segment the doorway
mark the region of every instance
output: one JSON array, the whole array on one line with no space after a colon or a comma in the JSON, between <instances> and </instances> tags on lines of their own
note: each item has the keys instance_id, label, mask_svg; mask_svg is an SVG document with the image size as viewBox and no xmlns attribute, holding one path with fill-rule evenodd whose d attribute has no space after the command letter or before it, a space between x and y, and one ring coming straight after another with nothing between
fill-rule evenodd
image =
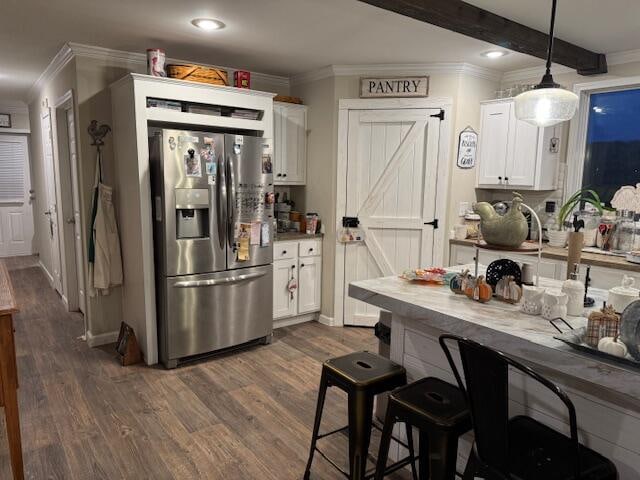
<instances>
[{"instance_id":1,"label":"doorway","mask_svg":"<svg viewBox=\"0 0 640 480\"><path fill-rule=\"evenodd\" d=\"M28 145L27 136L8 135L0 134L0 257L30 255L34 252L32 245L34 233L33 212L32 205Z\"/></svg>"},{"instance_id":2,"label":"doorway","mask_svg":"<svg viewBox=\"0 0 640 480\"><path fill-rule=\"evenodd\" d=\"M58 208L54 159L53 135L52 126L51 109L47 107L43 110L41 118L42 142L45 179L45 211L42 213L48 218L48 230L46 234L49 238L49 243L51 262L49 267L51 271L46 271L54 289L64 298L63 291L59 237Z\"/></svg>"},{"instance_id":3,"label":"doorway","mask_svg":"<svg viewBox=\"0 0 640 480\"><path fill-rule=\"evenodd\" d=\"M60 190L59 199L60 255L62 267L64 297L69 311L79 311L84 313L86 308L83 244L79 182L79 167L78 163L77 132L75 120L73 95L70 91L57 101L55 107L55 133L57 149L57 168Z\"/></svg>"},{"instance_id":4,"label":"doorway","mask_svg":"<svg viewBox=\"0 0 640 480\"><path fill-rule=\"evenodd\" d=\"M364 241L338 245L336 256L336 317L342 316L343 325L372 326L378 321L379 310L371 305L352 299L348 294L349 284L354 281L401 274L404 270L441 264L443 256L444 228L439 228L437 219L444 224L447 182L446 137L443 133L446 104L423 100L394 105L394 101L367 101L350 101L353 108L341 109L340 127L342 132L339 136L345 144L338 161L338 178L345 178L339 185L338 223L342 216L358 218Z\"/></svg>"}]
</instances>

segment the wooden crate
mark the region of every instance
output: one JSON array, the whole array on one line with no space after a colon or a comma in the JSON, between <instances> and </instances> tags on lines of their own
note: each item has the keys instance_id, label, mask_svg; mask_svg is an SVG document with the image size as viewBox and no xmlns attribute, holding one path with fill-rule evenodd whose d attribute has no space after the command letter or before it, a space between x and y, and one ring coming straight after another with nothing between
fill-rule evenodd
<instances>
[{"instance_id":1,"label":"wooden crate","mask_svg":"<svg viewBox=\"0 0 640 480\"><path fill-rule=\"evenodd\" d=\"M277 95L274 97L274 101L289 103L296 104L303 104L302 99L298 97L281 95Z\"/></svg>"},{"instance_id":2,"label":"wooden crate","mask_svg":"<svg viewBox=\"0 0 640 480\"><path fill-rule=\"evenodd\" d=\"M167 65L167 77L215 85L220 85L229 86L227 71L219 69L197 65Z\"/></svg>"}]
</instances>

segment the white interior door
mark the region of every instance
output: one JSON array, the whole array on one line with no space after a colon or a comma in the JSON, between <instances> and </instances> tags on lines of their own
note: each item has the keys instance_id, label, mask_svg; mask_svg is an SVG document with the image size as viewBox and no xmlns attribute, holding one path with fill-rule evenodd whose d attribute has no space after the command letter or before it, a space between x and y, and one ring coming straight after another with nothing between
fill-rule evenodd
<instances>
[{"instance_id":1,"label":"white interior door","mask_svg":"<svg viewBox=\"0 0 640 480\"><path fill-rule=\"evenodd\" d=\"M81 312L85 313L85 288L84 269L83 242L81 228L80 195L78 173L79 169L77 153L76 128L73 108L66 109L66 118L68 129L69 152L72 194L73 223L75 250L75 262L79 300L78 308Z\"/></svg>"},{"instance_id":2,"label":"white interior door","mask_svg":"<svg viewBox=\"0 0 640 480\"><path fill-rule=\"evenodd\" d=\"M353 281L400 274L403 270L431 265L433 259L434 225L428 224L434 220L437 192L437 171L440 117L440 109L400 109L396 110L353 110L349 112L347 167L346 216L357 216L364 233L364 243L346 245L345 259L344 325L372 326L378 320L378 308L348 297L348 284Z\"/></svg>"},{"instance_id":3,"label":"white interior door","mask_svg":"<svg viewBox=\"0 0 640 480\"><path fill-rule=\"evenodd\" d=\"M32 241L34 233L33 216L30 194L30 177L28 147L27 137L23 136L0 135L0 257L32 254Z\"/></svg>"},{"instance_id":4,"label":"white interior door","mask_svg":"<svg viewBox=\"0 0 640 480\"><path fill-rule=\"evenodd\" d=\"M55 181L54 155L51 116L49 107L42 113L42 134L43 150L46 190L46 201L44 213L47 217L49 222L49 228L47 233L50 240L51 258L51 264L49 273L53 279L53 287L62 295L63 291L62 286L61 263L59 240L57 205Z\"/></svg>"}]
</instances>

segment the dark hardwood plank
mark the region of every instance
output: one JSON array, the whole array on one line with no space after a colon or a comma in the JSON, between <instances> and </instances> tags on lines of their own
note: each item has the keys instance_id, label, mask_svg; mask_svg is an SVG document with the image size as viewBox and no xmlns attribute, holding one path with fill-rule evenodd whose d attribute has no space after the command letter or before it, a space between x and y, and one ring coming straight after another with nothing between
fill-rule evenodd
<instances>
[{"instance_id":1,"label":"dark hardwood plank","mask_svg":"<svg viewBox=\"0 0 640 480\"><path fill-rule=\"evenodd\" d=\"M23 258L10 272L22 311L17 314L16 337L21 384L19 388L26 478L75 480L132 478L162 480L210 479L215 480L300 480L306 462L322 360L356 350L375 349L376 340L370 329L329 328L314 322L277 330L272 344L216 357L171 371L139 365L123 368L118 363L112 346L90 349L78 337L83 333L82 317L65 311L58 297L34 263ZM346 396L332 388L328 393L322 428L327 430L346 424ZM324 449L342 463L346 463L346 438L323 439ZM312 479L334 480L342 477L318 455L313 466ZM0 433L0 478L11 478L6 436ZM388 479L409 479L409 474L400 473ZM5 431L0 418L0 432Z\"/></svg>"}]
</instances>

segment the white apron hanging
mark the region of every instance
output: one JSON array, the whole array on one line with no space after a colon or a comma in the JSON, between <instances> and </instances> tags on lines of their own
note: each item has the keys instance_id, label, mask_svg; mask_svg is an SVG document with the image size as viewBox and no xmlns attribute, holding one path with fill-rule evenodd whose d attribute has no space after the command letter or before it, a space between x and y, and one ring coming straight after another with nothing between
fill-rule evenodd
<instances>
[{"instance_id":1,"label":"white apron hanging","mask_svg":"<svg viewBox=\"0 0 640 480\"><path fill-rule=\"evenodd\" d=\"M105 295L109 294L109 288L114 286L121 285L123 280L122 265L119 236L112 198L113 194L112 188L102 183L101 152L98 148L97 163L92 212L89 253L89 262L90 295L94 296L98 293Z\"/></svg>"}]
</instances>

